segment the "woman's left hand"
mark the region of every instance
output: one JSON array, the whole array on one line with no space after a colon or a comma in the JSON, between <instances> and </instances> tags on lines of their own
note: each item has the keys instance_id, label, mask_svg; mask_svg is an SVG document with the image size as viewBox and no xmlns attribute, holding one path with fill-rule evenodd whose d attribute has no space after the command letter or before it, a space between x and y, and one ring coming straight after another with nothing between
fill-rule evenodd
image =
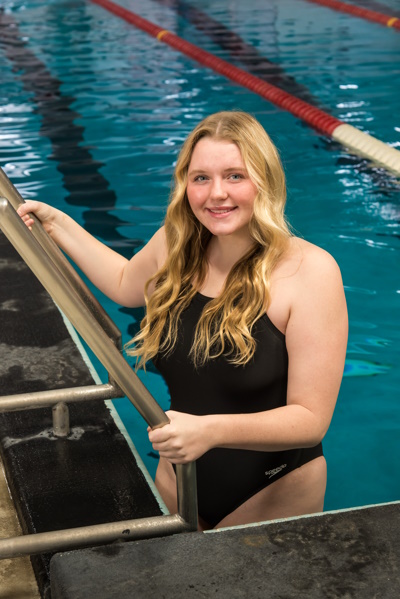
<instances>
[{"instance_id":1,"label":"woman's left hand","mask_svg":"<svg viewBox=\"0 0 400 599\"><path fill-rule=\"evenodd\" d=\"M152 444L154 450L159 452L160 456L166 459L173 464L184 464L195 460L211 448L210 441L207 437L206 428L206 424L207 416L196 416L184 413L173 411L165 412L170 420L170 423L160 428L152 429L148 428L149 439Z\"/></svg>"}]
</instances>

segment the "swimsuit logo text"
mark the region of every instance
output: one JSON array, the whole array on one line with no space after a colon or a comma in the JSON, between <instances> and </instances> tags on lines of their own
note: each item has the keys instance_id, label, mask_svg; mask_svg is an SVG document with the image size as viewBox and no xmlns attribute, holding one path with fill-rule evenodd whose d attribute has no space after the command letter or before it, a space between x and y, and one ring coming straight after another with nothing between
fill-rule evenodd
<instances>
[{"instance_id":1,"label":"swimsuit logo text","mask_svg":"<svg viewBox=\"0 0 400 599\"><path fill-rule=\"evenodd\" d=\"M274 469L265 472L265 475L271 478L287 467L287 464L284 464Z\"/></svg>"}]
</instances>

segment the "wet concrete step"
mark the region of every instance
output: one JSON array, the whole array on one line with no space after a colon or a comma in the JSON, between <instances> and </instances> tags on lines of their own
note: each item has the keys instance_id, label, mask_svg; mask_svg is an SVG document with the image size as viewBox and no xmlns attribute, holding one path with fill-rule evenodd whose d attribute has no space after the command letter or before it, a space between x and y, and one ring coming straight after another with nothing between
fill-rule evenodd
<instances>
[{"instance_id":1,"label":"wet concrete step","mask_svg":"<svg viewBox=\"0 0 400 599\"><path fill-rule=\"evenodd\" d=\"M54 555L51 563L52 599L154 599L216 597L220 599L397 599L400 595L400 503L383 506L340 512L209 533L192 533L157 539L123 543Z\"/></svg>"}]
</instances>

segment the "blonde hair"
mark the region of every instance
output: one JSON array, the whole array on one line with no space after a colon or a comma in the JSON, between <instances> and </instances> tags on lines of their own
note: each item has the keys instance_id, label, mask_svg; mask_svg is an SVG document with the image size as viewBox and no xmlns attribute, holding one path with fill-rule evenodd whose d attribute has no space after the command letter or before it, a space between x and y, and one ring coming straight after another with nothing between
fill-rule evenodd
<instances>
[{"instance_id":1,"label":"blonde hair","mask_svg":"<svg viewBox=\"0 0 400 599\"><path fill-rule=\"evenodd\" d=\"M186 191L188 170L194 148L199 140L205 137L232 142L237 145L250 178L257 188L253 213L249 226L249 233L254 242L253 247L231 268L221 294L205 306L196 328L191 354L194 365L201 366L208 360L224 354L235 365L246 364L253 356L257 345L251 334L254 324L267 310L270 300L270 282L271 274L287 246L291 234L284 215L286 196L285 177L277 150L260 123L252 116L243 112L218 112L207 117L189 134L179 154L175 170L174 185L165 220L165 227L168 255L166 263L146 284L146 314L141 323L141 330L127 345L129 355L137 356L137 366L143 365L158 353L172 351L177 335L180 317L204 282L207 272L206 249L212 235L195 217L190 207ZM153 293L148 298L148 288L151 283L156 284Z\"/></svg>"}]
</instances>

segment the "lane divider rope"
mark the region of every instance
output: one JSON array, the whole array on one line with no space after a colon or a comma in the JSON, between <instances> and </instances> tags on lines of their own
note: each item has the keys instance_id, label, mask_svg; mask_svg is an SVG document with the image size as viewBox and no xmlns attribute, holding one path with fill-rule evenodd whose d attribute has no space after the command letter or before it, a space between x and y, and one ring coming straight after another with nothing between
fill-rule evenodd
<instances>
[{"instance_id":1,"label":"lane divider rope","mask_svg":"<svg viewBox=\"0 0 400 599\"><path fill-rule=\"evenodd\" d=\"M400 19L380 12L346 3L338 0L308 0L309 2L330 8L339 12L350 14L353 16L361 18L393 28L400 30Z\"/></svg>"},{"instance_id":2,"label":"lane divider rope","mask_svg":"<svg viewBox=\"0 0 400 599\"><path fill-rule=\"evenodd\" d=\"M163 30L159 32L156 37L157 37L158 40L161 41L163 36L168 33L171 33L167 30Z\"/></svg>"},{"instance_id":3,"label":"lane divider rope","mask_svg":"<svg viewBox=\"0 0 400 599\"><path fill-rule=\"evenodd\" d=\"M400 29L400 19L396 17L391 17L387 23L385 24L389 27L393 27L398 28Z\"/></svg>"},{"instance_id":4,"label":"lane divider rope","mask_svg":"<svg viewBox=\"0 0 400 599\"><path fill-rule=\"evenodd\" d=\"M284 109L305 122L315 129L331 137L342 144L352 152L377 162L395 173L400 174L400 152L381 141L305 102L273 85L268 83L225 61L134 13L109 0L89 0L105 9L145 32L149 34L196 61L257 94L273 104Z\"/></svg>"}]
</instances>

